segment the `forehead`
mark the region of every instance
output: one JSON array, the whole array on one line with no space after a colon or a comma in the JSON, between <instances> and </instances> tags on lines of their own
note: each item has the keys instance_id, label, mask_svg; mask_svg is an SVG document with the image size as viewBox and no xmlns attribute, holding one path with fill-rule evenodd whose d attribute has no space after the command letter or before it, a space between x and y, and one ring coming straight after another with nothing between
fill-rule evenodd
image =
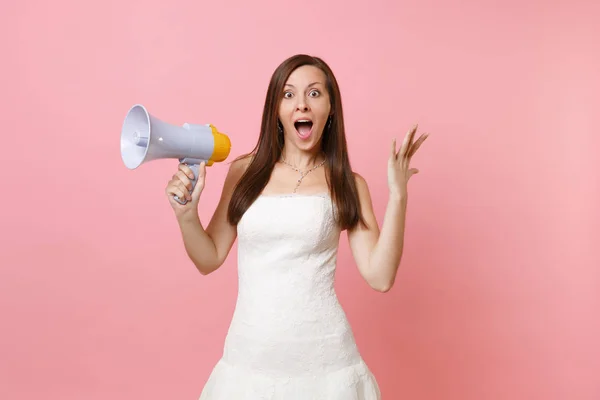
<instances>
[{"instance_id":1,"label":"forehead","mask_svg":"<svg viewBox=\"0 0 600 400\"><path fill-rule=\"evenodd\" d=\"M311 65L306 65L298 68L291 73L286 83L287 84L295 86L307 86L314 83L319 83L325 85L326 80L326 76L324 72L319 68Z\"/></svg>"}]
</instances>

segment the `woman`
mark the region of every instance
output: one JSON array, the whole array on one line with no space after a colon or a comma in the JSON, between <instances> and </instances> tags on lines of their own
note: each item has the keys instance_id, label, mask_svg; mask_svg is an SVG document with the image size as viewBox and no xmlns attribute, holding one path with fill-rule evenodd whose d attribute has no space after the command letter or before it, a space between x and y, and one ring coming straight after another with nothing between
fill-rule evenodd
<instances>
[{"instance_id":1,"label":"woman","mask_svg":"<svg viewBox=\"0 0 600 400\"><path fill-rule=\"evenodd\" d=\"M196 187L190 194L192 171L183 164L165 189L179 222L187 254L202 274L214 273L223 263L237 237L238 243L239 290L236 307L226 340L223 355L213 370L202 392L200 400L313 399L326 400L381 399L378 384L359 353L349 324L336 296L333 285L340 231L347 230L351 250L361 275L373 289L384 293L392 287L402 254L408 179L418 170L409 168L409 161L428 135L422 135L415 141L416 126L408 133L399 151L393 140L388 165L389 198L381 233L373 212L369 191L364 179L352 171L348 157L340 92L335 78L328 65L319 58L299 54L286 60L275 70L268 88L258 143L252 152L235 160L230 167L217 208L205 230L199 219L197 207L205 182L205 166L201 165ZM172 199L175 194L190 201L183 206Z\"/></svg>"}]
</instances>

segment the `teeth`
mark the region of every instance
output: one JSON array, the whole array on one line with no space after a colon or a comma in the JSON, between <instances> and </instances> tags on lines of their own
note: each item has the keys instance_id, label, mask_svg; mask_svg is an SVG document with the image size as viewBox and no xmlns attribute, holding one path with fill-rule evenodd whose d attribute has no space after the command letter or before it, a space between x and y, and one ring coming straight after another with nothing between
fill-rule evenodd
<instances>
[{"instance_id":1,"label":"teeth","mask_svg":"<svg viewBox=\"0 0 600 400\"><path fill-rule=\"evenodd\" d=\"M301 122L299 123L306 122L312 122L309 120L299 120L295 122Z\"/></svg>"}]
</instances>

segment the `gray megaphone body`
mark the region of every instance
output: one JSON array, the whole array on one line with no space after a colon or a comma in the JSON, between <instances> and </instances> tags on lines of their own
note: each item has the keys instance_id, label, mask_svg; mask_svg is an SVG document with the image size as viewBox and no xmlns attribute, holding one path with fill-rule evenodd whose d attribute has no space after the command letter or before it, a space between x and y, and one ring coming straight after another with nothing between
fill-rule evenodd
<instances>
[{"instance_id":1,"label":"gray megaphone body","mask_svg":"<svg viewBox=\"0 0 600 400\"><path fill-rule=\"evenodd\" d=\"M225 134L218 132L216 128L209 124L205 125L185 123L181 127L169 124L149 114L144 105L136 104L128 111L122 127L120 140L121 158L127 168L134 169L146 162L158 159L174 158L189 166L195 174L192 183L192 191L196 184L200 162L205 162L207 167L216 162L224 161L229 155L231 146L230 138ZM181 204L187 204L186 199L180 199L176 195L174 199Z\"/></svg>"}]
</instances>

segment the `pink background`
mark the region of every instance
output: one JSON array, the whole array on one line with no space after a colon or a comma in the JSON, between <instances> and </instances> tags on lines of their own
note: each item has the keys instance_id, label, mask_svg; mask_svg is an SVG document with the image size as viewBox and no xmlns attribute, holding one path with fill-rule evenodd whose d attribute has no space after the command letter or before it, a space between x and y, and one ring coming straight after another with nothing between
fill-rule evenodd
<instances>
[{"instance_id":1,"label":"pink background","mask_svg":"<svg viewBox=\"0 0 600 400\"><path fill-rule=\"evenodd\" d=\"M492 1L221 1L64 1L5 2L1 7L2 66L1 71L2 181L0 276L0 399L61 399L196 399L221 351L237 291L235 250L217 274L201 277L185 255L176 223L163 191L178 162L173 160L157 161L130 172L121 164L118 135L127 108L140 101L156 116L171 123L211 123L232 137L232 157L249 150L256 140L268 78L279 61L301 51L322 56L334 68L342 88L353 167L368 179L380 222L386 202L386 160L390 142L416 123L432 134L413 161L422 172L411 180L405 254L395 288L385 296L373 291L360 279L343 236L337 287L362 352L379 381L385 399L488 400L504 399L587 400L600 399L600 281L599 216L600 31L598 2ZM200 215L206 224L213 212L228 165L211 167Z\"/></svg>"}]
</instances>

